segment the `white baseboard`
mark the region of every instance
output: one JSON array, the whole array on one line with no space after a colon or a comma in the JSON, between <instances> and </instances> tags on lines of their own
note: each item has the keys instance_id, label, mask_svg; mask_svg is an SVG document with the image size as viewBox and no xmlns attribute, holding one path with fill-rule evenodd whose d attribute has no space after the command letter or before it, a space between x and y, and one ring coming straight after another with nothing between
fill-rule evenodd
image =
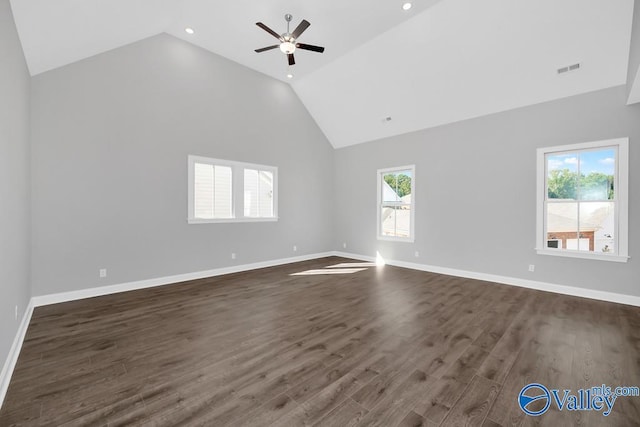
<instances>
[{"instance_id":1,"label":"white baseboard","mask_svg":"<svg viewBox=\"0 0 640 427\"><path fill-rule=\"evenodd\" d=\"M497 275L468 271L430 265L385 259L385 264L406 268L453 276L480 280L521 287L567 295L599 300L635 306L640 306L640 297L596 290L529 280L518 278ZM376 257L337 251L333 255L365 261L376 262Z\"/></svg>"},{"instance_id":2,"label":"white baseboard","mask_svg":"<svg viewBox=\"0 0 640 427\"><path fill-rule=\"evenodd\" d=\"M0 408L1 408L8 390L9 384L21 350L24 340L32 315L34 307L32 299L27 306L23 315L22 319L11 347L0 374Z\"/></svg>"},{"instance_id":3,"label":"white baseboard","mask_svg":"<svg viewBox=\"0 0 640 427\"><path fill-rule=\"evenodd\" d=\"M105 286L66 292L36 296L32 298L34 307L59 303L129 291L159 286L234 273L269 267L303 261L331 256L333 252L326 252L260 262L227 267L203 271L175 275Z\"/></svg>"}]
</instances>

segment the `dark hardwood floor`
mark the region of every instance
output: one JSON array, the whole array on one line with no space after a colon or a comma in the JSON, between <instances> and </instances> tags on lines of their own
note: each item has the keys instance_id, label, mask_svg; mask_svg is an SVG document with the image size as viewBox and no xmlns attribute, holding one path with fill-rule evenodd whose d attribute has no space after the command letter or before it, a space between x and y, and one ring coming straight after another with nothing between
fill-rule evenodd
<instances>
[{"instance_id":1,"label":"dark hardwood floor","mask_svg":"<svg viewBox=\"0 0 640 427\"><path fill-rule=\"evenodd\" d=\"M43 307L36 308L0 416L0 425L105 426L134 425L275 426L304 425L335 426L632 426L640 423L640 397L619 397L611 414L551 409L540 417L525 416L516 401L522 386L535 381L555 388L572 390L605 384L612 386L640 386L640 309L632 307L393 267L378 267L334 257Z\"/></svg>"}]
</instances>

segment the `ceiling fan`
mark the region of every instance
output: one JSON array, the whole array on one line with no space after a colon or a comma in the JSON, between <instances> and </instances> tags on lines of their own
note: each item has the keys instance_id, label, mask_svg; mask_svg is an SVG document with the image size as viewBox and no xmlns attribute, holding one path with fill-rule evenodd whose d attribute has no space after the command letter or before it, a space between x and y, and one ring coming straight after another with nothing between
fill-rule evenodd
<instances>
[{"instance_id":1,"label":"ceiling fan","mask_svg":"<svg viewBox=\"0 0 640 427\"><path fill-rule=\"evenodd\" d=\"M280 47L279 48L282 52L286 54L288 58L288 62L290 66L295 64L294 53L296 49L302 49L320 53L324 52L324 47L306 44L297 42L298 37L311 25L308 21L304 20L295 28L293 32L289 32L289 26L293 16L290 14L286 14L285 19L287 22L287 31L280 35L261 22L255 24L279 40L279 44L256 49L255 52L259 53Z\"/></svg>"}]
</instances>

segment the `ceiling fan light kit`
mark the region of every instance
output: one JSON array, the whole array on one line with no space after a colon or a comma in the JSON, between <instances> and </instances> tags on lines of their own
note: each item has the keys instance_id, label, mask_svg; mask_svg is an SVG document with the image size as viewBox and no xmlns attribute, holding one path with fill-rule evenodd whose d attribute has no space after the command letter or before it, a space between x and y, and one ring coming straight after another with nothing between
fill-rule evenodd
<instances>
[{"instance_id":1,"label":"ceiling fan light kit","mask_svg":"<svg viewBox=\"0 0 640 427\"><path fill-rule=\"evenodd\" d=\"M287 54L291 54L295 52L296 46L295 44L289 41L285 41L280 44L280 49L283 53Z\"/></svg>"},{"instance_id":2,"label":"ceiling fan light kit","mask_svg":"<svg viewBox=\"0 0 640 427\"><path fill-rule=\"evenodd\" d=\"M255 52L259 53L277 48L279 48L281 52L287 55L288 62L289 66L295 65L294 52L298 49L307 50L320 53L324 52L324 47L299 43L297 41L301 34L310 26L309 22L303 19L301 23L295 28L293 32L290 32L290 23L293 18L292 14L286 14L285 19L287 23L287 31L280 35L261 22L257 22L256 25L279 40L281 42L278 44L256 49Z\"/></svg>"}]
</instances>

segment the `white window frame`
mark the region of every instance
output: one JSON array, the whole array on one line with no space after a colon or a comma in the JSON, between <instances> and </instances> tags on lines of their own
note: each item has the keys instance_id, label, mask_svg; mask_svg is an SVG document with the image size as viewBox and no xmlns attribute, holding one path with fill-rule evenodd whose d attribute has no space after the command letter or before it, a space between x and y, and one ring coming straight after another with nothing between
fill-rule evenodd
<instances>
[{"instance_id":1,"label":"white window frame","mask_svg":"<svg viewBox=\"0 0 640 427\"><path fill-rule=\"evenodd\" d=\"M537 199L536 250L537 254L564 257L589 259L619 262L627 262L629 258L628 251L628 191L629 149L628 138L616 138L607 140L540 148L537 149ZM590 150L613 147L617 149L614 181L615 185L615 238L617 249L615 254L598 253L574 250L546 248L546 194L547 166L545 158L548 154Z\"/></svg>"},{"instance_id":2,"label":"white window frame","mask_svg":"<svg viewBox=\"0 0 640 427\"><path fill-rule=\"evenodd\" d=\"M416 209L415 184L416 179L415 172L415 165L408 165L406 166L394 167L390 168L378 169L376 174L377 182L377 218L376 222L377 232L377 239L380 240L402 242L407 242L411 243L415 241L415 207ZM382 184L383 176L388 173L405 171L410 170L412 175L411 180L411 208L409 237L386 236L382 234L381 211L383 202L382 197Z\"/></svg>"},{"instance_id":3,"label":"white window frame","mask_svg":"<svg viewBox=\"0 0 640 427\"><path fill-rule=\"evenodd\" d=\"M247 222L273 222L278 221L278 167L272 166L219 159L193 155L188 155L188 199L187 220L188 224L226 223ZM208 219L195 217L194 191L195 187L195 163L232 167L232 218L214 218ZM244 217L244 169L252 169L271 172L273 175L273 217Z\"/></svg>"}]
</instances>

